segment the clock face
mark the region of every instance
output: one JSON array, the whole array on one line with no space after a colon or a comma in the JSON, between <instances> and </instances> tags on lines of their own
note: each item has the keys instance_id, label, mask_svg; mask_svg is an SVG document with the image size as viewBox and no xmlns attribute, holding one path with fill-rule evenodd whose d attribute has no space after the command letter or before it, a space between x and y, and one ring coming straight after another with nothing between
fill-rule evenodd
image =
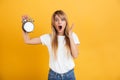
<instances>
[{"instance_id":1,"label":"clock face","mask_svg":"<svg viewBox=\"0 0 120 80\"><path fill-rule=\"evenodd\" d=\"M34 28L34 26L32 22L26 22L23 27L23 29L27 32L32 32Z\"/></svg>"}]
</instances>

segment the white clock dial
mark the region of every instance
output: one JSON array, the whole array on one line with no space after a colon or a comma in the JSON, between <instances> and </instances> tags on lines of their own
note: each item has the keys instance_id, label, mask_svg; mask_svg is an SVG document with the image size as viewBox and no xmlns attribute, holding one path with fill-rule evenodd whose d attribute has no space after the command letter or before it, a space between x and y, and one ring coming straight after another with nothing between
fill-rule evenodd
<instances>
[{"instance_id":1,"label":"white clock dial","mask_svg":"<svg viewBox=\"0 0 120 80\"><path fill-rule=\"evenodd\" d=\"M34 26L32 22L26 22L23 27L26 32L32 32L34 28Z\"/></svg>"}]
</instances>

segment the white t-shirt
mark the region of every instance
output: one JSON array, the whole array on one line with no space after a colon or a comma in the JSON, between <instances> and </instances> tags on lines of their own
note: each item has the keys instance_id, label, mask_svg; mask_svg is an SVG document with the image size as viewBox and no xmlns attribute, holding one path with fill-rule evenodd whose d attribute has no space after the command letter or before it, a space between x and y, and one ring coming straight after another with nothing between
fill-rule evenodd
<instances>
[{"instance_id":1,"label":"white t-shirt","mask_svg":"<svg viewBox=\"0 0 120 80\"><path fill-rule=\"evenodd\" d=\"M52 48L51 42L52 42L50 34L45 34L41 36L40 35L40 39L42 44L47 46L49 53L49 67L54 71L58 73L65 73L74 68L75 65L73 59L71 55L70 55L69 56L68 58L68 52L65 46L66 42L65 41L65 36L58 36L58 44L57 55L57 59L55 59L54 54ZM76 34L75 34L73 31L72 36L74 40L75 44L80 44L79 40ZM69 54L72 54L70 52L69 52Z\"/></svg>"}]
</instances>

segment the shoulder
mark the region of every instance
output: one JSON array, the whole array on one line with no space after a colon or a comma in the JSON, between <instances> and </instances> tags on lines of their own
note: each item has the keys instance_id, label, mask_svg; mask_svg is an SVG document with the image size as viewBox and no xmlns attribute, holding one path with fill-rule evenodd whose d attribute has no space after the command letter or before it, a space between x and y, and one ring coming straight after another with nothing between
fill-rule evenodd
<instances>
[{"instance_id":1,"label":"shoulder","mask_svg":"<svg viewBox=\"0 0 120 80\"><path fill-rule=\"evenodd\" d=\"M74 31L72 34L73 39L76 44L80 44L79 38L78 37L76 33Z\"/></svg>"},{"instance_id":2,"label":"shoulder","mask_svg":"<svg viewBox=\"0 0 120 80\"><path fill-rule=\"evenodd\" d=\"M47 47L50 43L51 39L51 34L42 34L40 37L41 42L43 45L47 45Z\"/></svg>"},{"instance_id":3,"label":"shoulder","mask_svg":"<svg viewBox=\"0 0 120 80\"><path fill-rule=\"evenodd\" d=\"M51 37L51 34L47 33L49 34L43 34L39 37L49 37L47 38Z\"/></svg>"}]
</instances>

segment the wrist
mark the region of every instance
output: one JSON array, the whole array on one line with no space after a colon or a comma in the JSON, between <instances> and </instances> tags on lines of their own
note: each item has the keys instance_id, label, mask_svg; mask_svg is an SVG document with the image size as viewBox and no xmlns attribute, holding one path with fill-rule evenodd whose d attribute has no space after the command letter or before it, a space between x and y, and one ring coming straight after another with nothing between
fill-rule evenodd
<instances>
[{"instance_id":1,"label":"wrist","mask_svg":"<svg viewBox=\"0 0 120 80\"><path fill-rule=\"evenodd\" d=\"M72 38L72 35L69 35L69 38Z\"/></svg>"}]
</instances>

